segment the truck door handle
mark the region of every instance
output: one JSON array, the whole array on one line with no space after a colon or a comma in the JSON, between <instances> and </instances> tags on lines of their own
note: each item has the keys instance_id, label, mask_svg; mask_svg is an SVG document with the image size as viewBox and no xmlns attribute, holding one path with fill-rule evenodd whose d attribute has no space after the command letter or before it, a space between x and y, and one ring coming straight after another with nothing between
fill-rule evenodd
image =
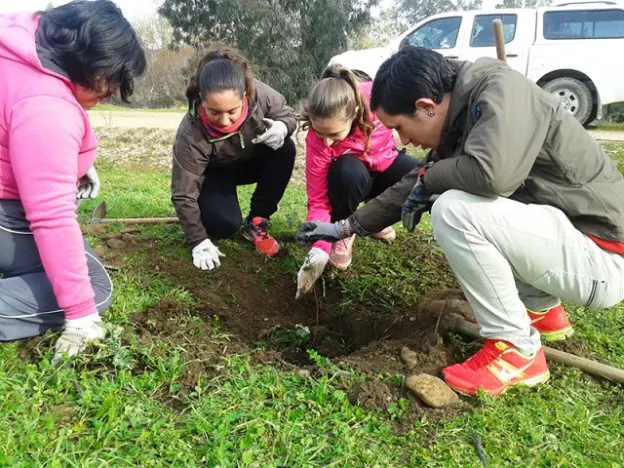
<instances>
[{"instance_id":1,"label":"truck door handle","mask_svg":"<svg viewBox=\"0 0 624 468\"><path fill-rule=\"evenodd\" d=\"M446 56L446 58L451 59L459 59L459 57L457 56Z\"/></svg>"},{"instance_id":2,"label":"truck door handle","mask_svg":"<svg viewBox=\"0 0 624 468\"><path fill-rule=\"evenodd\" d=\"M513 58L519 57L518 56L518 54L506 54L506 57Z\"/></svg>"}]
</instances>

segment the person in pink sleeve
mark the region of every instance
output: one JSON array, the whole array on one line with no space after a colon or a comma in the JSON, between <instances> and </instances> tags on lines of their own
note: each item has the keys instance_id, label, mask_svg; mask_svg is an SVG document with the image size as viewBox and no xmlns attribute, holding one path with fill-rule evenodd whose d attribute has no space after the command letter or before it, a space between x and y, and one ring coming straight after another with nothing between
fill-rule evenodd
<instances>
[{"instance_id":1,"label":"person in pink sleeve","mask_svg":"<svg viewBox=\"0 0 624 468\"><path fill-rule=\"evenodd\" d=\"M375 198L419 165L419 161L397 150L393 132L384 126L370 109L369 105L372 82L360 82L352 72L340 66L330 66L323 74L320 81L312 89L302 116L304 130L308 130L306 141L306 182L308 202L307 221L329 222L345 218L355 212L361 202ZM346 270L352 262L352 252L355 235L333 243L318 241L312 245L297 276L297 298L309 292L328 264L339 270ZM388 243L395 239L396 233L392 226L388 226L381 231L371 236ZM400 221L400 213L396 213L396 221Z\"/></svg>"},{"instance_id":2,"label":"person in pink sleeve","mask_svg":"<svg viewBox=\"0 0 624 468\"><path fill-rule=\"evenodd\" d=\"M116 5L108 0L77 1L41 12L0 15L0 341L10 341L39 335L48 330L64 330L56 344L55 363L65 353L72 355L83 350L88 340L104 338L105 332L100 315L111 303L112 283L103 266L83 239L76 215L77 198L96 197L99 189L99 179L93 166L97 144L86 110L117 93L125 101L132 94L134 79L144 73L146 60L137 35Z\"/></svg>"}]
</instances>

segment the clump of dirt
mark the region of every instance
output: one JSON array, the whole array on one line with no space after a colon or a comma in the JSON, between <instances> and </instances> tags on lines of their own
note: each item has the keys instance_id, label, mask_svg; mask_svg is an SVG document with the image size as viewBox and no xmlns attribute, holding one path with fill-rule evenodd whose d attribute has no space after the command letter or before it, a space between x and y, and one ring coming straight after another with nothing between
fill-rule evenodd
<instances>
[{"instance_id":1,"label":"clump of dirt","mask_svg":"<svg viewBox=\"0 0 624 468\"><path fill-rule=\"evenodd\" d=\"M385 383L375 379L371 379L361 383L357 384L351 388L349 395L349 399L352 404L357 405L368 410L381 409L388 411L392 403L396 401L396 389L392 389Z\"/></svg>"},{"instance_id":2,"label":"clump of dirt","mask_svg":"<svg viewBox=\"0 0 624 468\"><path fill-rule=\"evenodd\" d=\"M135 314L132 321L138 331L140 348L147 351L141 356L140 369L152 369L156 359L163 357L173 349L180 353L180 360L185 363L185 369L175 382L182 394L191 392L202 378L208 378L220 375L225 371L223 360L226 355L244 353L249 352L249 347L235 339L226 342L214 335L212 326L200 318L196 317L178 302L170 299L166 299L149 308L145 312ZM158 346L158 343L167 343L167 346Z\"/></svg>"}]
</instances>

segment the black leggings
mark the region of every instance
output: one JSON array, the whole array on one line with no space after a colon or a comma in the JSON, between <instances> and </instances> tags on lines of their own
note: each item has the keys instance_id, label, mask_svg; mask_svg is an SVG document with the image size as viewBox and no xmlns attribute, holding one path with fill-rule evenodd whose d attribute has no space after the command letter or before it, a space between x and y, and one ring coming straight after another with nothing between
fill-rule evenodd
<instances>
[{"instance_id":1,"label":"black leggings","mask_svg":"<svg viewBox=\"0 0 624 468\"><path fill-rule=\"evenodd\" d=\"M361 202L373 199L400 180L406 174L416 168L419 164L418 160L406 155L402 150L389 168L382 172L370 172L357 156L349 155L341 156L333 162L330 168L328 178L329 195L332 211L332 221L337 221L346 218L356 211Z\"/></svg>"},{"instance_id":2,"label":"black leggings","mask_svg":"<svg viewBox=\"0 0 624 468\"><path fill-rule=\"evenodd\" d=\"M210 239L222 239L231 237L239 228L242 223L242 215L237 194L237 186L257 183L251 202L250 217L270 218L277 210L278 203L282 198L293 171L296 152L295 144L292 139L287 138L283 146L276 151L264 145L257 145L252 159L238 166L231 168L210 169L205 172L205 179L198 200L203 223Z\"/></svg>"}]
</instances>

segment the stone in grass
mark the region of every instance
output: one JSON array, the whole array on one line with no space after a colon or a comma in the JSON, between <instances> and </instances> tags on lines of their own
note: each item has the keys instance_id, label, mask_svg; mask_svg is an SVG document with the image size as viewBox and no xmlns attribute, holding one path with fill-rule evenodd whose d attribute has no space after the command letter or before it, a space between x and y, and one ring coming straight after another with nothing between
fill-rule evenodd
<instances>
[{"instance_id":1,"label":"stone in grass","mask_svg":"<svg viewBox=\"0 0 624 468\"><path fill-rule=\"evenodd\" d=\"M410 371L414 369L418 365L419 361L418 354L409 348L405 346L401 348L401 357L403 361L407 367Z\"/></svg>"},{"instance_id":2,"label":"stone in grass","mask_svg":"<svg viewBox=\"0 0 624 468\"><path fill-rule=\"evenodd\" d=\"M107 246L112 249L115 250L120 250L125 248L126 247L126 243L116 238L111 238L106 241Z\"/></svg>"},{"instance_id":3,"label":"stone in grass","mask_svg":"<svg viewBox=\"0 0 624 468\"><path fill-rule=\"evenodd\" d=\"M455 392L443 381L440 378L423 373L423 374L409 376L406 381L407 387L427 405L434 408L441 408L459 402L459 398Z\"/></svg>"}]
</instances>

